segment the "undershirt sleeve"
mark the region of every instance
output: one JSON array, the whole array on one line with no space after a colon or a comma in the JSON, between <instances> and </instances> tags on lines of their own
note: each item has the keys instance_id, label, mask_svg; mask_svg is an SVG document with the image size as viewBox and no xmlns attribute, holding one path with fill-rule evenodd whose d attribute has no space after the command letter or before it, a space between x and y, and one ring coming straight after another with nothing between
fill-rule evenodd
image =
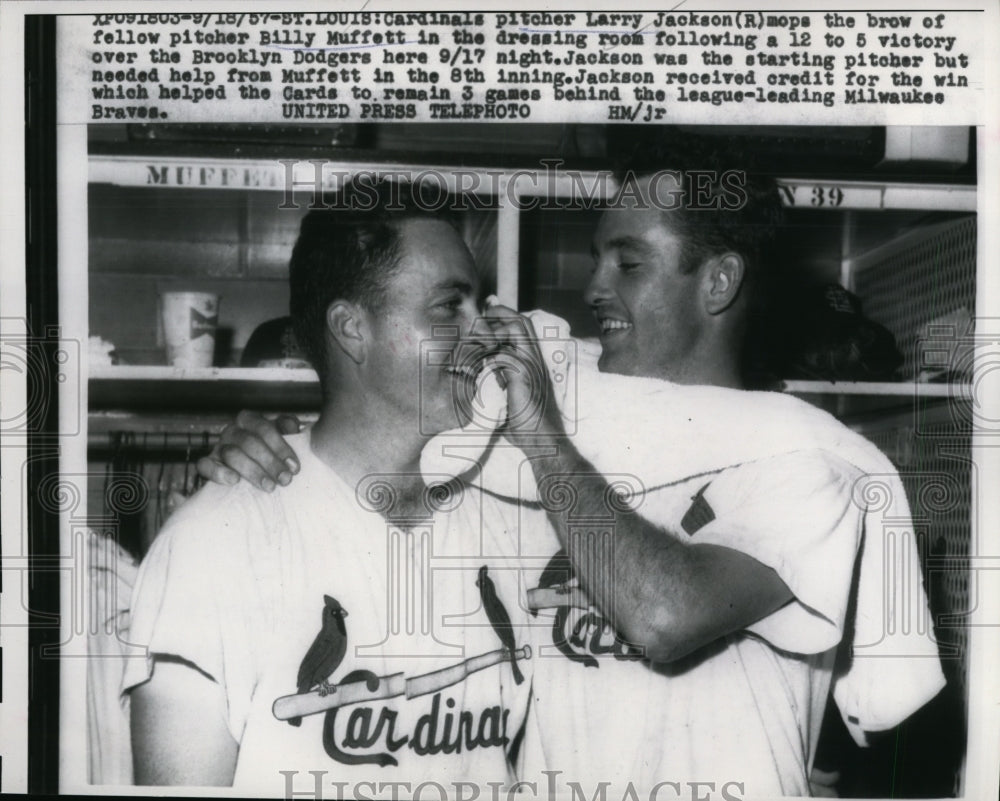
<instances>
[{"instance_id":1,"label":"undershirt sleeve","mask_svg":"<svg viewBox=\"0 0 1000 801\"><path fill-rule=\"evenodd\" d=\"M794 599L778 610L747 627L747 631L790 653L817 654L837 645L842 638L854 572L863 529L863 511L852 499L852 488L862 472L837 457L821 451L801 451L742 465L720 475L703 493L714 518L695 533L691 541L728 547L739 551L774 569L792 592Z\"/></svg>"}]
</instances>

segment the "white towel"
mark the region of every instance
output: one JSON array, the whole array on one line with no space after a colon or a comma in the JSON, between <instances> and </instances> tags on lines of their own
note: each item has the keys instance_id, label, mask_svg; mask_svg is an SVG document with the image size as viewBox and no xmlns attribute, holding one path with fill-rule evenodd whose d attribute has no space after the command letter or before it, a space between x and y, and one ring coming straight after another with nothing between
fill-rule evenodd
<instances>
[{"instance_id":1,"label":"white towel","mask_svg":"<svg viewBox=\"0 0 1000 801\"><path fill-rule=\"evenodd\" d=\"M866 731L882 731L897 725L937 694L945 684L932 629L905 489L893 464L873 444L814 406L782 393L741 391L710 386L684 386L654 379L600 373L597 368L599 345L569 338L566 322L544 312L530 312L568 433L581 455L603 474L630 474L638 477L647 491L706 473L799 450L822 449L837 455L867 475L855 488L854 499L865 511L865 535L861 547L852 661L847 671L835 679L834 697L852 737L863 746ZM537 487L521 452L490 436L497 421L503 421L503 394L491 380L484 380L477 420L461 431L449 432L431 440L421 463L426 474L464 474L475 459L488 464L486 489L510 497L537 501Z\"/></svg>"}]
</instances>

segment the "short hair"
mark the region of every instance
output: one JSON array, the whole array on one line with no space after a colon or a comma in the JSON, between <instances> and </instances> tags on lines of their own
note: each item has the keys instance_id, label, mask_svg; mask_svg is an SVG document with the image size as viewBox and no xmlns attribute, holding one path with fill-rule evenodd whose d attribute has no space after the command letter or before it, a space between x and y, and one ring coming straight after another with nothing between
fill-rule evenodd
<instances>
[{"instance_id":1,"label":"short hair","mask_svg":"<svg viewBox=\"0 0 1000 801\"><path fill-rule=\"evenodd\" d=\"M436 201L429 203L422 193L420 184L390 180L371 173L364 173L344 183L342 190L324 197L321 207L310 211L303 219L290 261L290 313L296 340L322 379L326 377L328 355L326 349L326 311L337 299L352 302L370 311L377 311L386 301L389 284L399 265L401 254L400 224L410 219L438 219L454 224L446 203L442 205L440 192L435 190Z\"/></svg>"},{"instance_id":2,"label":"short hair","mask_svg":"<svg viewBox=\"0 0 1000 801\"><path fill-rule=\"evenodd\" d=\"M740 254L746 263L747 281L751 284L764 283L777 232L783 222L783 209L776 182L772 176L757 169L750 156L733 147L723 149L705 137L698 138L668 129L662 129L656 139L640 141L617 167L616 176L621 184L668 170L680 183L680 202L669 210L671 227L682 239L681 272L692 272L708 257L730 251Z\"/></svg>"},{"instance_id":3,"label":"short hair","mask_svg":"<svg viewBox=\"0 0 1000 801\"><path fill-rule=\"evenodd\" d=\"M620 183L668 170L679 180L683 191L678 206L667 211L670 227L681 239L680 271L691 273L708 257L732 251L742 256L745 266L743 291L747 300L747 328L741 350L742 371L748 389L773 386L770 319L781 311L776 306L778 288L781 281L780 260L777 256L778 233L786 221L784 211L775 177L760 169L755 159L730 139L719 141L718 137L701 136L666 128L653 131L654 138L641 139L619 162L615 171ZM718 204L718 208L705 209L705 198L733 197L732 173L739 175L740 203ZM697 202L692 179L697 174Z\"/></svg>"}]
</instances>

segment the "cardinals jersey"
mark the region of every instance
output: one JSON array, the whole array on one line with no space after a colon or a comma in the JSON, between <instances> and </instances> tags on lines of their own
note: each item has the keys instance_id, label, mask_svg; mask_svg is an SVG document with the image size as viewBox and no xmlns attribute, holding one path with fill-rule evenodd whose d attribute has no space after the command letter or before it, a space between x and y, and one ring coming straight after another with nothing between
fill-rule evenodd
<instances>
[{"instance_id":1,"label":"cardinals jersey","mask_svg":"<svg viewBox=\"0 0 1000 801\"><path fill-rule=\"evenodd\" d=\"M851 501L851 487L860 473L841 459L816 451L773 457L648 493L637 510L684 542L722 545L742 551L776 570L795 596L790 603L751 626L670 664L651 664L637 647L623 641L581 591L557 540L549 539L549 564L530 578L528 599L548 628L535 629L534 698L523 746L522 777L547 794L590 799L604 787L608 799L667 797L735 798L809 794L808 776L829 689L836 646L841 640L862 523L862 511Z\"/></svg>"},{"instance_id":2,"label":"cardinals jersey","mask_svg":"<svg viewBox=\"0 0 1000 801\"><path fill-rule=\"evenodd\" d=\"M525 524L525 511L459 486L433 488L424 497L430 520L407 520L396 515L394 491L385 477L371 476L357 488L349 487L311 452L307 431L289 439L303 467L293 483L267 495L244 482L232 487L206 486L173 516L143 562L133 600L131 638L148 648L149 658L132 660L125 672L125 690L144 682L155 668L155 654L175 655L191 663L225 687L230 732L240 746L234 786L257 795L290 797L289 792L321 797L383 794L393 787L405 798L421 783L435 782L453 796L457 782L509 783L508 753L522 729L529 693L532 663L514 553L517 528Z\"/></svg>"}]
</instances>

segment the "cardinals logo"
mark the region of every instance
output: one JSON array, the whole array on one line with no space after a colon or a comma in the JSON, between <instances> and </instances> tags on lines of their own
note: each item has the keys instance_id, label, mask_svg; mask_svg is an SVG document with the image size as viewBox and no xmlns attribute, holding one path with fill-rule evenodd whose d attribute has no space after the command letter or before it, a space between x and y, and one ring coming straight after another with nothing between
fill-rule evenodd
<instances>
[{"instance_id":1,"label":"cardinals logo","mask_svg":"<svg viewBox=\"0 0 1000 801\"><path fill-rule=\"evenodd\" d=\"M509 710L496 703L468 709L460 708L456 699L443 693L448 688L464 681L473 673L509 662L516 682L520 685L524 679L516 660L532 658L530 646L516 647L513 624L484 565L479 571L476 582L487 617L503 646L439 669L409 677L400 672L379 676L368 670L352 670L335 683L331 681L347 653L348 637L345 621L347 612L334 597L324 595L320 629L298 668L296 694L277 698L271 709L275 717L299 728L303 716L323 712L322 743L327 755L343 765L373 764L382 767L399 765L394 753L405 747L418 756L491 747L505 748L510 742L507 732ZM398 698L405 702L429 696L431 704L409 731L400 726L399 710L380 703ZM370 750L379 744L384 750Z\"/></svg>"},{"instance_id":2,"label":"cardinals logo","mask_svg":"<svg viewBox=\"0 0 1000 801\"><path fill-rule=\"evenodd\" d=\"M345 620L348 614L336 599L325 594L321 620L321 628L300 664L297 677L297 690L299 694L315 691L322 697L342 691L345 686L364 682L369 693L377 691L381 682L380 678L370 671L356 670L347 675L339 684L331 684L329 680L340 665L346 653L348 639ZM334 734L337 709L327 711L324 719L323 736L324 748L330 756L345 764L375 763L381 766L397 764L395 759L386 754L378 754L369 756L345 753L337 747ZM301 726L301 717L288 718L289 725Z\"/></svg>"},{"instance_id":3,"label":"cardinals logo","mask_svg":"<svg viewBox=\"0 0 1000 801\"><path fill-rule=\"evenodd\" d=\"M345 656L347 645L347 634L344 620L348 615L335 598L324 594L324 604L321 621L321 629L301 662L297 677L297 693L305 693L317 688L324 695L335 690L334 686L328 683L328 679L339 666ZM301 726L301 717L295 717L287 721L294 726Z\"/></svg>"},{"instance_id":4,"label":"cardinals logo","mask_svg":"<svg viewBox=\"0 0 1000 801\"><path fill-rule=\"evenodd\" d=\"M587 667L599 667L597 656L611 655L620 660L635 660L643 658L642 649L625 641L617 634L608 620L594 607L580 586L571 562L564 550L560 549L552 558L539 577L539 586L528 593L528 601L533 614L543 608L556 608L552 629L553 644L566 657Z\"/></svg>"}]
</instances>

